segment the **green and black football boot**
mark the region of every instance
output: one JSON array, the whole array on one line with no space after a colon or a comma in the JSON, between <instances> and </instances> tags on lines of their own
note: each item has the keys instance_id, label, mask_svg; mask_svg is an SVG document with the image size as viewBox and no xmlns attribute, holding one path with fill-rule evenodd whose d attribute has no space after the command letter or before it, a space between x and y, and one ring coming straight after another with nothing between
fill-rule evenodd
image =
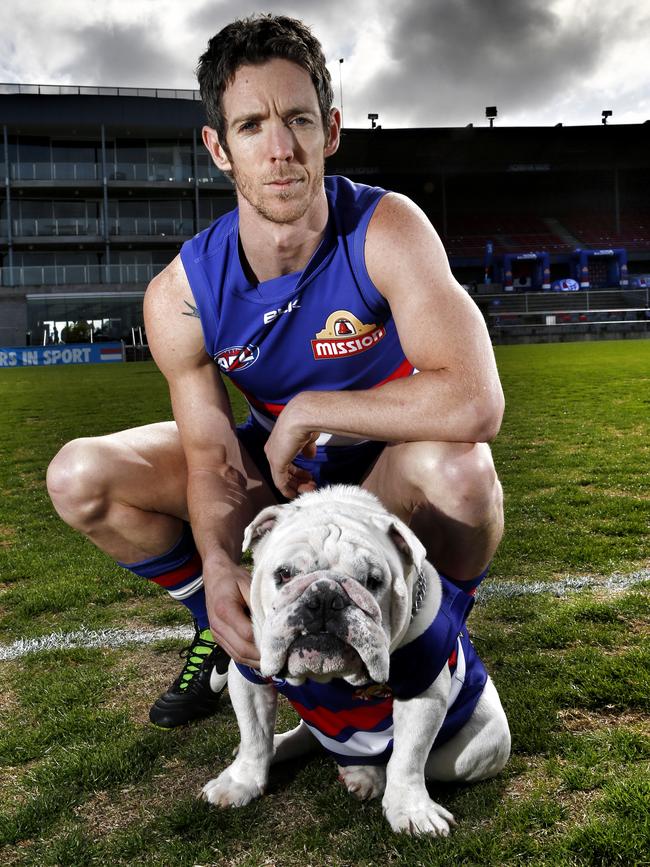
<instances>
[{"instance_id":1,"label":"green and black football boot","mask_svg":"<svg viewBox=\"0 0 650 867\"><path fill-rule=\"evenodd\" d=\"M209 629L200 630L194 620L195 633L192 643L181 651L181 655L186 661L182 671L165 693L158 697L150 710L149 717L151 722L158 727L169 729L212 715L217 712L220 696L227 683L227 674L230 658L226 652L212 640L212 635Z\"/></svg>"}]
</instances>

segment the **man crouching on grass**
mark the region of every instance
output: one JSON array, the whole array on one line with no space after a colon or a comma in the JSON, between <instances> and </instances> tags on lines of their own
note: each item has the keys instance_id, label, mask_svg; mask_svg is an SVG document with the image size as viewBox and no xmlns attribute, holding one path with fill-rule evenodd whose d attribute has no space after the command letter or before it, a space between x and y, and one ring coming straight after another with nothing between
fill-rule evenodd
<instances>
[{"instance_id":1,"label":"man crouching on grass","mask_svg":"<svg viewBox=\"0 0 650 867\"><path fill-rule=\"evenodd\" d=\"M262 15L230 24L211 39L197 69L207 120L202 139L216 166L233 180L239 206L183 245L180 253L148 286L144 308L147 334L153 357L168 381L175 420L68 443L50 463L47 486L58 514L122 566L159 585L190 611L196 630L184 668L150 710L151 721L167 729L215 712L229 657L254 668L260 664L248 614L249 574L239 563L243 530L262 507L336 482L361 484L408 524L425 544L429 560L446 576L470 590L482 580L502 535L502 494L487 443L498 433L503 410L503 397L488 335L480 312L453 277L438 235L419 208L406 197L324 174L324 160L339 148L340 118L320 44L303 23L283 16ZM251 416L236 427L222 376L226 374L247 399Z\"/></svg>"}]
</instances>

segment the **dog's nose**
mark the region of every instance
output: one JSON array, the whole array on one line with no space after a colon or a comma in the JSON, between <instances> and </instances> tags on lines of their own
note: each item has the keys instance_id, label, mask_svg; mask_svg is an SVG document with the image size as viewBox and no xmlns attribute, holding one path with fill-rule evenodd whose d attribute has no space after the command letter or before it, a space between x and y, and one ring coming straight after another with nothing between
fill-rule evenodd
<instances>
[{"instance_id":1,"label":"dog's nose","mask_svg":"<svg viewBox=\"0 0 650 867\"><path fill-rule=\"evenodd\" d=\"M311 631L317 631L323 628L330 617L334 617L351 603L341 592L334 588L327 587L313 593L305 603L306 613L306 628Z\"/></svg>"}]
</instances>

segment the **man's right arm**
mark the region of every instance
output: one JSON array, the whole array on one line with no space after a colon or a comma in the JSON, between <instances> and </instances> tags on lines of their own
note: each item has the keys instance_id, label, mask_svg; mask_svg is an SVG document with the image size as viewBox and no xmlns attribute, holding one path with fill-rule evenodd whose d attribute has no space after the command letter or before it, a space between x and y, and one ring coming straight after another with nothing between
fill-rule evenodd
<instances>
[{"instance_id":1,"label":"man's right arm","mask_svg":"<svg viewBox=\"0 0 650 867\"><path fill-rule=\"evenodd\" d=\"M246 570L238 565L244 528L252 517L246 492L247 480L227 394L216 365L206 352L199 318L190 315L194 301L181 261L179 256L148 286L144 307L147 337L153 357L168 382L174 415L178 427L187 465L187 495L188 511L196 544L203 561L203 572L209 616L214 638L236 659L254 665L258 663L258 655L253 643L251 625L245 613L250 578Z\"/></svg>"}]
</instances>

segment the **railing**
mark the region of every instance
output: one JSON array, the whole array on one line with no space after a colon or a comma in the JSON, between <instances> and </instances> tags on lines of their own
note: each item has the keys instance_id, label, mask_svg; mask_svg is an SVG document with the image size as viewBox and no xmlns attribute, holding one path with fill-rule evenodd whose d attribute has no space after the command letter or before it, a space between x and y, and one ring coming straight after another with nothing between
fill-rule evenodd
<instances>
[{"instance_id":1,"label":"railing","mask_svg":"<svg viewBox=\"0 0 650 867\"><path fill-rule=\"evenodd\" d=\"M68 265L30 266L1 269L2 286L59 286L75 284L99 284L148 283L165 265L144 264L116 264L108 266L92 264Z\"/></svg>"},{"instance_id":2,"label":"railing","mask_svg":"<svg viewBox=\"0 0 650 867\"><path fill-rule=\"evenodd\" d=\"M622 289L565 293L530 293L511 295L477 296L475 300L485 316L491 336L496 340L538 337L545 339L587 335L602 335L611 332L650 333L650 289Z\"/></svg>"},{"instance_id":3,"label":"railing","mask_svg":"<svg viewBox=\"0 0 650 867\"><path fill-rule=\"evenodd\" d=\"M46 239L55 237L64 238L104 238L104 221L100 218L62 218L41 217L11 220L12 239L37 238ZM185 238L191 236L195 231L194 218L188 217L168 217L113 217L108 220L110 238L129 236L156 237L176 236ZM200 218L199 230L206 228L219 216L235 207L236 203L235 198L223 198L223 207L219 213L213 211L213 217ZM8 220L0 220L0 240L8 238Z\"/></svg>"},{"instance_id":4,"label":"railing","mask_svg":"<svg viewBox=\"0 0 650 867\"><path fill-rule=\"evenodd\" d=\"M103 230L103 221L96 218L34 218L32 219L12 220L12 234L13 238L24 237L102 236ZM0 236L7 237L7 221L3 219L0 223Z\"/></svg>"},{"instance_id":5,"label":"railing","mask_svg":"<svg viewBox=\"0 0 650 867\"><path fill-rule=\"evenodd\" d=\"M107 168L109 181L153 181L184 182L189 183L193 181L193 169L191 164L185 163L174 164L170 163L120 163L112 164Z\"/></svg>"},{"instance_id":6,"label":"railing","mask_svg":"<svg viewBox=\"0 0 650 867\"><path fill-rule=\"evenodd\" d=\"M126 87L103 87L64 85L23 84L13 83L0 83L0 94L13 95L24 94L49 95L131 96L161 98L185 99L201 101L199 90L185 89L142 88Z\"/></svg>"},{"instance_id":7,"label":"railing","mask_svg":"<svg viewBox=\"0 0 650 867\"><path fill-rule=\"evenodd\" d=\"M647 307L650 289L646 288L628 288L597 290L582 290L574 292L544 292L504 293L492 296L488 295L477 296L481 306L487 305L497 313L549 313L569 311L589 312L608 309L614 307Z\"/></svg>"},{"instance_id":8,"label":"railing","mask_svg":"<svg viewBox=\"0 0 650 867\"><path fill-rule=\"evenodd\" d=\"M17 162L10 164L10 176L13 181L102 181L102 167L100 163L82 162ZM184 163L177 164L167 163L111 163L107 168L108 181L194 183L194 171L191 165ZM214 165L205 165L198 168L198 183L218 184L225 188L231 187L230 182Z\"/></svg>"},{"instance_id":9,"label":"railing","mask_svg":"<svg viewBox=\"0 0 650 867\"><path fill-rule=\"evenodd\" d=\"M12 220L12 238L38 237L42 238L59 237L103 237L104 229L104 221L97 218L74 219L46 218ZM192 218L114 218L109 221L109 231L111 236L137 235L144 236L163 236L172 235L189 237L194 231L194 224ZM6 238L8 221L0 219L0 238Z\"/></svg>"},{"instance_id":10,"label":"railing","mask_svg":"<svg viewBox=\"0 0 650 867\"><path fill-rule=\"evenodd\" d=\"M109 221L109 232L111 236L127 235L162 236L170 235L189 236L194 232L193 219L167 218L114 218Z\"/></svg>"},{"instance_id":11,"label":"railing","mask_svg":"<svg viewBox=\"0 0 650 867\"><path fill-rule=\"evenodd\" d=\"M89 162L17 162L10 164L11 180L36 181L99 181L101 177L101 164Z\"/></svg>"}]
</instances>

